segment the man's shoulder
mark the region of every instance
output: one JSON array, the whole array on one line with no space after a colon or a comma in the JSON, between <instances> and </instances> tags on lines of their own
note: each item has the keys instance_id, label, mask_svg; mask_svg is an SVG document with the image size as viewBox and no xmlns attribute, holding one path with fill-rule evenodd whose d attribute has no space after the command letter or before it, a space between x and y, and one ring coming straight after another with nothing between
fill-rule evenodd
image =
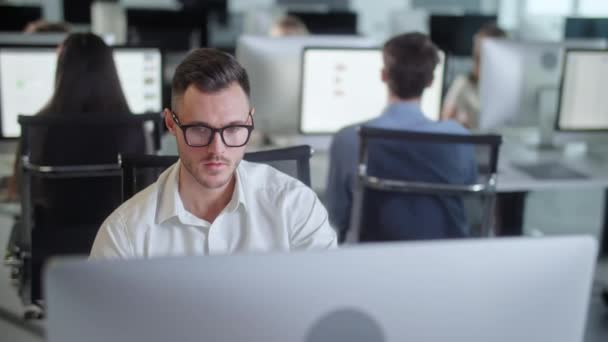
<instances>
[{"instance_id":1,"label":"man's shoulder","mask_svg":"<svg viewBox=\"0 0 608 342\"><path fill-rule=\"evenodd\" d=\"M290 192L312 192L312 189L296 178L281 171L267 164L245 161L241 161L239 168L240 176L246 191L250 194L256 195L256 200L268 200L273 201Z\"/></svg>"},{"instance_id":2,"label":"man's shoulder","mask_svg":"<svg viewBox=\"0 0 608 342\"><path fill-rule=\"evenodd\" d=\"M143 222L150 217L154 219L154 214L156 210L158 199L158 181L156 181L123 203L112 213L108 219L119 219L126 225L130 227L136 227L130 223L137 222Z\"/></svg>"},{"instance_id":3,"label":"man's shoulder","mask_svg":"<svg viewBox=\"0 0 608 342\"><path fill-rule=\"evenodd\" d=\"M470 131L466 128L456 121L451 119L449 120L445 120L434 122L430 125L428 127L426 131L430 133L458 134L465 135L469 135Z\"/></svg>"},{"instance_id":4,"label":"man's shoulder","mask_svg":"<svg viewBox=\"0 0 608 342\"><path fill-rule=\"evenodd\" d=\"M361 126L367 123L359 123L344 127L334 134L331 145L333 150L338 149L351 148L351 146L356 146L358 142L358 132Z\"/></svg>"},{"instance_id":5,"label":"man's shoulder","mask_svg":"<svg viewBox=\"0 0 608 342\"><path fill-rule=\"evenodd\" d=\"M171 171L175 166L175 164L168 168L159 176L157 180L142 190L138 192L129 199L122 203L108 218L105 222L115 222L118 220L131 229L136 229L136 227L143 226L151 221L155 220L160 198L163 195L161 189L163 189Z\"/></svg>"}]
</instances>

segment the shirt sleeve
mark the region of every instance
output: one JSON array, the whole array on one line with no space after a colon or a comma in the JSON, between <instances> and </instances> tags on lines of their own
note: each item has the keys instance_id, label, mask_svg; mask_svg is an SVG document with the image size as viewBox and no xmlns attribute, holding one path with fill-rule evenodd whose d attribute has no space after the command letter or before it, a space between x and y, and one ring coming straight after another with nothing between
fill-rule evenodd
<instances>
[{"instance_id":1,"label":"shirt sleeve","mask_svg":"<svg viewBox=\"0 0 608 342\"><path fill-rule=\"evenodd\" d=\"M126 233L126 226L123 218L118 212L114 212L104 221L98 232L94 241L89 259L123 259L135 257L132 246L130 243Z\"/></svg>"},{"instance_id":2,"label":"shirt sleeve","mask_svg":"<svg viewBox=\"0 0 608 342\"><path fill-rule=\"evenodd\" d=\"M335 231L329 223L327 211L322 204L314 192L306 186L302 186L292 192L294 196L290 202L288 210L292 212L291 217L290 245L292 250L325 249L337 248L337 236Z\"/></svg>"}]
</instances>

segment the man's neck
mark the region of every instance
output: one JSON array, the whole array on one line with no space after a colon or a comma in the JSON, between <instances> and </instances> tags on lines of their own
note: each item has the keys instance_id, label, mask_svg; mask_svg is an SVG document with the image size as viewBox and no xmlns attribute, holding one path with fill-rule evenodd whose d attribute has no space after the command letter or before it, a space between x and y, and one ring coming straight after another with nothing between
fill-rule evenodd
<instances>
[{"instance_id":1,"label":"man's neck","mask_svg":"<svg viewBox=\"0 0 608 342\"><path fill-rule=\"evenodd\" d=\"M182 166L180 167L178 188L180 197L186 210L197 217L212 223L231 200L234 191L236 179L234 174L228 183L221 188L213 189L206 188L199 184L189 172Z\"/></svg>"},{"instance_id":2,"label":"man's neck","mask_svg":"<svg viewBox=\"0 0 608 342\"><path fill-rule=\"evenodd\" d=\"M397 96L394 94L389 94L388 104L403 103L411 103L420 105L421 97L407 98L401 98Z\"/></svg>"}]
</instances>

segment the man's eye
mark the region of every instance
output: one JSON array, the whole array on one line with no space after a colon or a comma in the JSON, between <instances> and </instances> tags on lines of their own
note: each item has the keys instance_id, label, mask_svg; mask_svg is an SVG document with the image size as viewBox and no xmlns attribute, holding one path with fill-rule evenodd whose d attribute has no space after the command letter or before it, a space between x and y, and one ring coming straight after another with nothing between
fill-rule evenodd
<instances>
[{"instance_id":1,"label":"man's eye","mask_svg":"<svg viewBox=\"0 0 608 342\"><path fill-rule=\"evenodd\" d=\"M192 127L194 128L190 128L197 133L204 134L208 133L210 130L208 128L204 127Z\"/></svg>"},{"instance_id":2,"label":"man's eye","mask_svg":"<svg viewBox=\"0 0 608 342\"><path fill-rule=\"evenodd\" d=\"M237 133L242 129L244 128L236 126L230 126L232 127L227 127L224 129L225 133L229 134L233 134Z\"/></svg>"}]
</instances>

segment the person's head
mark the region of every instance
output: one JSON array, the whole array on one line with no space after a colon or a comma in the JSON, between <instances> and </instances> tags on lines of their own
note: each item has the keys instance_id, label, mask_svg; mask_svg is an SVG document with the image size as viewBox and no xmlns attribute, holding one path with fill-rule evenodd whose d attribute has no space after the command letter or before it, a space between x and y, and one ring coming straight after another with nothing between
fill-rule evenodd
<instances>
[{"instance_id":1,"label":"person's head","mask_svg":"<svg viewBox=\"0 0 608 342\"><path fill-rule=\"evenodd\" d=\"M488 38L502 38L506 37L506 32L500 28L494 22L490 22L483 25L478 32L474 35L473 40L473 61L474 63L473 68L472 75L474 79L478 79L479 75L480 60L481 52L481 46L483 39Z\"/></svg>"},{"instance_id":2,"label":"person's head","mask_svg":"<svg viewBox=\"0 0 608 342\"><path fill-rule=\"evenodd\" d=\"M431 85L435 68L439 61L439 50L429 38L429 37L421 33L408 33L393 37L384 44L383 51L384 66L382 72L382 79L387 85L392 96L402 100L410 100L420 98L425 88Z\"/></svg>"},{"instance_id":3,"label":"person's head","mask_svg":"<svg viewBox=\"0 0 608 342\"><path fill-rule=\"evenodd\" d=\"M284 16L277 19L271 28L270 35L274 37L291 36L297 36L306 35L309 33L307 28L303 21L297 17L293 16Z\"/></svg>"},{"instance_id":4,"label":"person's head","mask_svg":"<svg viewBox=\"0 0 608 342\"><path fill-rule=\"evenodd\" d=\"M90 113L101 113L109 115L117 115L126 114L130 112L120 83L113 57L112 49L106 45L102 39L91 33L75 33L69 35L58 48L58 58L55 79L55 88L54 93L49 103L41 112L59 115L76 115Z\"/></svg>"},{"instance_id":5,"label":"person's head","mask_svg":"<svg viewBox=\"0 0 608 342\"><path fill-rule=\"evenodd\" d=\"M250 107L249 97L250 87L246 71L233 56L215 49L201 48L190 53L176 69L172 84L172 109L165 109L165 122L170 132L176 137L179 154L182 165L190 176L205 189L221 189L231 181L235 169L241 160L253 126L253 115L254 109ZM221 128L220 132L212 131Z\"/></svg>"}]
</instances>

